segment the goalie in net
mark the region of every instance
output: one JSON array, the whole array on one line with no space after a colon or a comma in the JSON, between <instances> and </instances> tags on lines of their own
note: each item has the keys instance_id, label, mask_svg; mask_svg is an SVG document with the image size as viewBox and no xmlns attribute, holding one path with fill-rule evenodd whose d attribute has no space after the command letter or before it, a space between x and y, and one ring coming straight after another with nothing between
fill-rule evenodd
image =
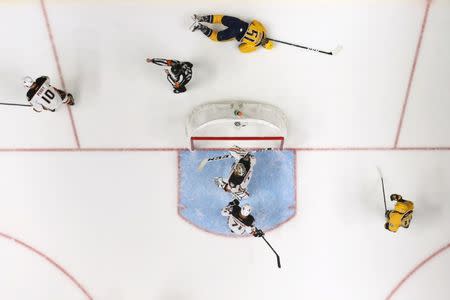
<instances>
[{"instance_id":1,"label":"goalie in net","mask_svg":"<svg viewBox=\"0 0 450 300\"><path fill-rule=\"evenodd\" d=\"M222 189L226 192L231 193L234 199L240 200L249 197L249 193L247 187L252 177L254 165L256 164L256 160L255 156L251 154L251 152L235 146L229 150L231 157L235 158L235 161L232 166L230 173L227 180L221 177L215 177L214 180L217 186Z\"/></svg>"}]
</instances>

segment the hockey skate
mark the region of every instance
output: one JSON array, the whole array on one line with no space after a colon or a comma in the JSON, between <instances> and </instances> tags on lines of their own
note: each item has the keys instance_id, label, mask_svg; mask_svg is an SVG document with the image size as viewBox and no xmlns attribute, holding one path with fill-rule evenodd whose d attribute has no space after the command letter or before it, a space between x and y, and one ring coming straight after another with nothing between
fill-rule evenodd
<instances>
[{"instance_id":1,"label":"hockey skate","mask_svg":"<svg viewBox=\"0 0 450 300\"><path fill-rule=\"evenodd\" d=\"M190 29L193 33L194 32L200 29L203 25L199 23L199 21L193 17L194 21L190 27L189 26L189 31ZM194 16L196 16L195 14Z\"/></svg>"},{"instance_id":2,"label":"hockey skate","mask_svg":"<svg viewBox=\"0 0 450 300\"><path fill-rule=\"evenodd\" d=\"M73 106L75 103L74 104L74 99L72 95L73 94L68 93L67 96L68 100L66 104Z\"/></svg>"},{"instance_id":3,"label":"hockey skate","mask_svg":"<svg viewBox=\"0 0 450 300\"><path fill-rule=\"evenodd\" d=\"M208 31L208 27L207 27L199 22L208 22L208 16L199 16L195 14L192 17L193 22L191 26L189 27L192 32L199 30L204 31L202 32Z\"/></svg>"},{"instance_id":4,"label":"hockey skate","mask_svg":"<svg viewBox=\"0 0 450 300\"><path fill-rule=\"evenodd\" d=\"M232 193L232 197L235 199L240 200L248 198L250 195L248 191L246 190L239 190L241 191L233 192Z\"/></svg>"},{"instance_id":5,"label":"hockey skate","mask_svg":"<svg viewBox=\"0 0 450 300\"><path fill-rule=\"evenodd\" d=\"M200 16L196 15L198 14L193 14L191 17L194 22L197 22L195 21L199 22L200 20Z\"/></svg>"},{"instance_id":6,"label":"hockey skate","mask_svg":"<svg viewBox=\"0 0 450 300\"><path fill-rule=\"evenodd\" d=\"M204 15L202 16L195 14L191 17L194 22L205 22L212 23L212 16L210 15Z\"/></svg>"}]
</instances>

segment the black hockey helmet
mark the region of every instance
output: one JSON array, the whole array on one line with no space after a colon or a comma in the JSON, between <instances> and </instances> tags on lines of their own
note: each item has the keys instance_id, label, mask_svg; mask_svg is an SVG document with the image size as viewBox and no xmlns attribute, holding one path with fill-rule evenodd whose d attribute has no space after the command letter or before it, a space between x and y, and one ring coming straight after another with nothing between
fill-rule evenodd
<instances>
[{"instance_id":1,"label":"black hockey helmet","mask_svg":"<svg viewBox=\"0 0 450 300\"><path fill-rule=\"evenodd\" d=\"M182 70L182 65L178 63L177 64L173 64L171 67L171 71L175 76L179 76L180 75Z\"/></svg>"},{"instance_id":2,"label":"black hockey helmet","mask_svg":"<svg viewBox=\"0 0 450 300\"><path fill-rule=\"evenodd\" d=\"M402 200L402 196L397 194L391 194L390 196L390 200L393 201L398 201Z\"/></svg>"}]
</instances>

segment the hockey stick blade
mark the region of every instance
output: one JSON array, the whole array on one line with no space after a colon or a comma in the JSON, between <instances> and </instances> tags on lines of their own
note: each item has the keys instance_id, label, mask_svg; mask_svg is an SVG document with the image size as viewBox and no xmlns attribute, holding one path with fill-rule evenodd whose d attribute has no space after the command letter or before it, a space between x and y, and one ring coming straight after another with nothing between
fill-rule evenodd
<instances>
[{"instance_id":1,"label":"hockey stick blade","mask_svg":"<svg viewBox=\"0 0 450 300\"><path fill-rule=\"evenodd\" d=\"M331 55L337 55L342 49L343 48L342 45L338 45L331 53L333 54Z\"/></svg>"},{"instance_id":2,"label":"hockey stick blade","mask_svg":"<svg viewBox=\"0 0 450 300\"><path fill-rule=\"evenodd\" d=\"M381 170L377 165L376 167L380 177L381 179L383 176Z\"/></svg>"},{"instance_id":3,"label":"hockey stick blade","mask_svg":"<svg viewBox=\"0 0 450 300\"><path fill-rule=\"evenodd\" d=\"M202 171L208 162L208 158L206 158L202 160L198 166L197 170L200 171Z\"/></svg>"},{"instance_id":4,"label":"hockey stick blade","mask_svg":"<svg viewBox=\"0 0 450 300\"><path fill-rule=\"evenodd\" d=\"M271 245L265 238L264 236L265 235L261 236L266 243L270 248L276 256L277 260L277 264L278 268L281 268L281 264L280 257L278 254Z\"/></svg>"},{"instance_id":5,"label":"hockey stick blade","mask_svg":"<svg viewBox=\"0 0 450 300\"><path fill-rule=\"evenodd\" d=\"M228 154L226 154L226 155L209 158L206 158L201 161L197 169L198 171L202 171L208 162L213 161L215 161L229 158L232 156Z\"/></svg>"},{"instance_id":6,"label":"hockey stick blade","mask_svg":"<svg viewBox=\"0 0 450 300\"><path fill-rule=\"evenodd\" d=\"M208 163L208 162L231 158L232 157L230 154L226 154L226 155L203 159L199 164L197 168L198 171L202 171ZM276 151L275 150L274 148L263 148L265 149L260 149L254 152ZM236 146L238 150L240 148Z\"/></svg>"}]
</instances>

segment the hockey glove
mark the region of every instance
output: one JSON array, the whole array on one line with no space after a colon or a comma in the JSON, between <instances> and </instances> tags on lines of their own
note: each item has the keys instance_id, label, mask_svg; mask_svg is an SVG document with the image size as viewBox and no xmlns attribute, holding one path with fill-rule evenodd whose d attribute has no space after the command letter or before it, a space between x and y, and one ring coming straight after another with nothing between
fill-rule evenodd
<instances>
[{"instance_id":1,"label":"hockey glove","mask_svg":"<svg viewBox=\"0 0 450 300\"><path fill-rule=\"evenodd\" d=\"M183 86L179 86L174 89L174 93L178 94L181 93L186 92L186 88Z\"/></svg>"},{"instance_id":2,"label":"hockey glove","mask_svg":"<svg viewBox=\"0 0 450 300\"><path fill-rule=\"evenodd\" d=\"M260 229L256 229L253 233L253 236L256 237L260 237L264 236L265 233Z\"/></svg>"},{"instance_id":3,"label":"hockey glove","mask_svg":"<svg viewBox=\"0 0 450 300\"><path fill-rule=\"evenodd\" d=\"M240 202L236 199L234 199L230 202L229 202L228 206L238 206Z\"/></svg>"}]
</instances>

